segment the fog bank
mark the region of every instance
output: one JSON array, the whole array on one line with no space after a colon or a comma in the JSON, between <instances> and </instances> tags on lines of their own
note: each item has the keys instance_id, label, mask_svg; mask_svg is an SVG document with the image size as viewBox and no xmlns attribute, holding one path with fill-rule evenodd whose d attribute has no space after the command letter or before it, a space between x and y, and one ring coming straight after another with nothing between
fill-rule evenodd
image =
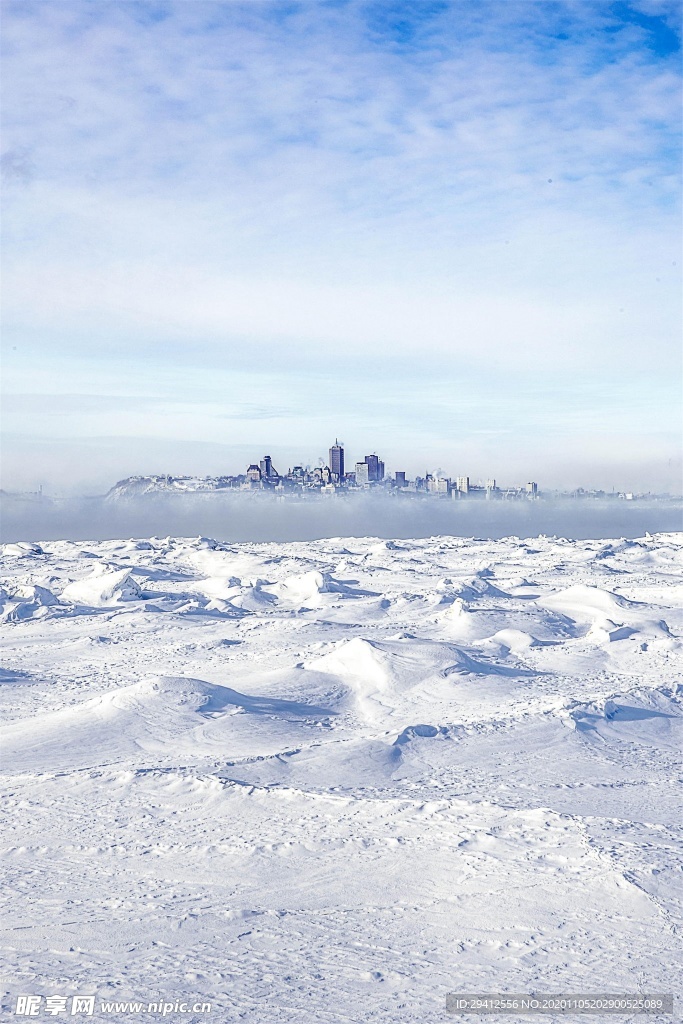
<instances>
[{"instance_id":1,"label":"fog bank","mask_svg":"<svg viewBox=\"0 0 683 1024\"><path fill-rule=\"evenodd\" d=\"M507 536L555 535L575 539L642 536L649 533L683 530L683 503L679 500L640 501L606 500L541 500L534 502L443 501L436 499L400 499L376 495L282 500L265 494L207 494L148 496L114 502L96 497L60 501L4 495L0 537L3 542L26 540L104 540L128 537L209 535L223 541L296 541L338 536L377 536L383 538L421 538L439 534L496 539Z\"/></svg>"}]
</instances>

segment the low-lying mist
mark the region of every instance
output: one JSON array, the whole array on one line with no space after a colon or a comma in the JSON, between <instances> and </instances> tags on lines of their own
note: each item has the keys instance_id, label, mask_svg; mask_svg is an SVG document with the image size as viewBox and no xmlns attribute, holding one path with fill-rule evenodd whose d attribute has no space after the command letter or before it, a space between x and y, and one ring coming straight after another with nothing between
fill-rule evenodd
<instances>
[{"instance_id":1,"label":"low-lying mist","mask_svg":"<svg viewBox=\"0 0 683 1024\"><path fill-rule=\"evenodd\" d=\"M115 501L99 498L56 500L4 495L0 537L1 541L98 540L134 537L208 535L222 541L296 541L338 536L376 536L382 538L416 538L442 534L495 539L512 535L527 537L545 534L575 539L642 536L646 533L683 530L683 505L679 500L627 501L615 499L591 500L546 500L513 502L472 500L454 501L431 498L408 499L374 494L305 498L278 498L265 494L215 492L206 494L150 495Z\"/></svg>"}]
</instances>

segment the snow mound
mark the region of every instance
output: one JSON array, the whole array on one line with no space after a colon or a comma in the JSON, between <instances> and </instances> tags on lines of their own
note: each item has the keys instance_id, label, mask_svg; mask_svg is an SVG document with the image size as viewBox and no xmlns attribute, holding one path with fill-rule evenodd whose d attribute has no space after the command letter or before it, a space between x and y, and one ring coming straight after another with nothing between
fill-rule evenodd
<instances>
[{"instance_id":1,"label":"snow mound","mask_svg":"<svg viewBox=\"0 0 683 1024\"><path fill-rule=\"evenodd\" d=\"M634 607L634 603L598 587L582 584L578 584L545 597L537 599L536 603L541 606L561 613L577 621L590 622L607 617L618 620L625 609Z\"/></svg>"},{"instance_id":2,"label":"snow mound","mask_svg":"<svg viewBox=\"0 0 683 1024\"><path fill-rule=\"evenodd\" d=\"M358 637L338 643L330 652L305 662L303 667L335 676L346 686L355 699L357 709L366 721L376 724L385 716L399 709L408 709L427 692L449 703L454 700L453 676L522 676L531 674L524 669L512 668L474 656L455 644L440 641L422 640L408 633L391 640L375 641Z\"/></svg>"},{"instance_id":3,"label":"snow mound","mask_svg":"<svg viewBox=\"0 0 683 1024\"><path fill-rule=\"evenodd\" d=\"M113 706L120 708L138 708L142 705L148 708L157 705L166 712L174 709L199 713L204 716L219 716L225 713L232 715L242 711L250 714L279 717L284 719L314 717L334 713L328 709L304 703L272 697L242 693L230 687L190 677L163 676L149 678L115 692L111 698Z\"/></svg>"},{"instance_id":4,"label":"snow mound","mask_svg":"<svg viewBox=\"0 0 683 1024\"><path fill-rule=\"evenodd\" d=\"M277 604L277 598L265 588L269 586L267 580L256 579L226 592L225 599L230 601L233 606L246 612L256 612L264 613Z\"/></svg>"},{"instance_id":5,"label":"snow mound","mask_svg":"<svg viewBox=\"0 0 683 1024\"><path fill-rule=\"evenodd\" d=\"M406 694L420 684L426 677L439 675L434 650L440 645L418 644L407 646L399 641L372 641L357 637L339 643L328 653L304 663L306 668L336 676L343 684L352 698L354 709L361 720L369 724L377 725L404 703ZM441 665L446 661L442 654Z\"/></svg>"},{"instance_id":6,"label":"snow mound","mask_svg":"<svg viewBox=\"0 0 683 1024\"><path fill-rule=\"evenodd\" d=\"M229 600L236 596L241 592L242 586L241 578L234 576L225 577L221 576L215 576L213 577L208 577L194 584L193 589L204 596L214 599Z\"/></svg>"},{"instance_id":7,"label":"snow mound","mask_svg":"<svg viewBox=\"0 0 683 1024\"><path fill-rule=\"evenodd\" d=\"M639 635L651 637L671 637L667 622L656 617L648 606L622 597L598 587L583 584L579 584L537 600L536 604L567 617L578 623L590 626L585 638L598 644L609 643Z\"/></svg>"},{"instance_id":8,"label":"snow mound","mask_svg":"<svg viewBox=\"0 0 683 1024\"><path fill-rule=\"evenodd\" d=\"M357 689L364 692L385 691L397 678L397 666L392 663L392 654L383 648L380 643L357 637L347 641L342 641L333 651L314 660L310 666L319 671L324 671L339 675L354 682Z\"/></svg>"},{"instance_id":9,"label":"snow mound","mask_svg":"<svg viewBox=\"0 0 683 1024\"><path fill-rule=\"evenodd\" d=\"M629 638L637 634L640 631L633 627L616 623L610 619L605 619L595 621L586 635L586 639L591 640L598 644L609 643Z\"/></svg>"},{"instance_id":10,"label":"snow mound","mask_svg":"<svg viewBox=\"0 0 683 1024\"><path fill-rule=\"evenodd\" d=\"M274 753L296 746L300 731L312 728L314 723L335 714L334 710L312 704L263 695L245 694L229 687L194 678L161 675L143 679L59 710L47 712L0 726L3 754L16 766L38 764L45 768L69 765L87 766L149 757L175 762L178 757L195 758L238 755L244 750L251 754Z\"/></svg>"},{"instance_id":11,"label":"snow mound","mask_svg":"<svg viewBox=\"0 0 683 1024\"><path fill-rule=\"evenodd\" d=\"M275 597L263 590L266 581L258 580L244 585L239 577L211 576L192 584L192 590L209 601L205 604L190 602L197 612L206 611L236 617L245 615L255 611L266 612L269 606L275 604Z\"/></svg>"},{"instance_id":12,"label":"snow mound","mask_svg":"<svg viewBox=\"0 0 683 1024\"><path fill-rule=\"evenodd\" d=\"M148 708L155 705L160 706L166 714L179 709L189 712L199 712L206 713L224 710L228 704L239 703L230 699L236 692L227 688L194 678L170 676L156 676L141 681L107 695L105 699L114 708L121 710Z\"/></svg>"},{"instance_id":13,"label":"snow mound","mask_svg":"<svg viewBox=\"0 0 683 1024\"><path fill-rule=\"evenodd\" d=\"M335 595L341 598L353 598L363 596L369 596L369 592L357 590L350 582L340 581L328 573L314 570L299 575L295 575L269 587L269 592L285 605L291 607L321 604L320 595Z\"/></svg>"},{"instance_id":14,"label":"snow mound","mask_svg":"<svg viewBox=\"0 0 683 1024\"><path fill-rule=\"evenodd\" d=\"M45 553L39 544L28 542L14 542L2 545L0 548L2 555L22 557L37 555L42 555Z\"/></svg>"},{"instance_id":15,"label":"snow mound","mask_svg":"<svg viewBox=\"0 0 683 1024\"><path fill-rule=\"evenodd\" d=\"M473 637L480 631L479 618L476 613L471 610L467 602L460 597L455 597L440 615L440 619L446 628L449 635L464 640Z\"/></svg>"},{"instance_id":16,"label":"snow mound","mask_svg":"<svg viewBox=\"0 0 683 1024\"><path fill-rule=\"evenodd\" d=\"M466 601L474 601L481 598L508 598L510 595L489 582L486 577L486 570L481 570L485 575L478 574L465 580L458 581L453 592L454 596L458 597Z\"/></svg>"},{"instance_id":17,"label":"snow mound","mask_svg":"<svg viewBox=\"0 0 683 1024\"><path fill-rule=\"evenodd\" d=\"M61 600L72 604L93 607L106 607L124 601L133 601L142 599L142 591L131 575L132 569L123 569L112 572L97 572L87 578L73 582L65 587L61 595Z\"/></svg>"},{"instance_id":18,"label":"snow mound","mask_svg":"<svg viewBox=\"0 0 683 1024\"><path fill-rule=\"evenodd\" d=\"M498 643L507 648L514 653L522 652L534 647L540 646L540 641L527 632L519 629L510 628L506 628L495 633L490 639Z\"/></svg>"},{"instance_id":19,"label":"snow mound","mask_svg":"<svg viewBox=\"0 0 683 1024\"><path fill-rule=\"evenodd\" d=\"M398 543L392 540L385 541L382 541L369 547L367 554L369 555L378 556L388 552L411 550L412 546L410 545Z\"/></svg>"},{"instance_id":20,"label":"snow mound","mask_svg":"<svg viewBox=\"0 0 683 1024\"><path fill-rule=\"evenodd\" d=\"M4 606L0 616L0 621L11 622L33 619L42 618L49 614L51 609L59 604L58 598L48 589L37 585L23 585L10 592L0 590L0 600Z\"/></svg>"},{"instance_id":21,"label":"snow mound","mask_svg":"<svg viewBox=\"0 0 683 1024\"><path fill-rule=\"evenodd\" d=\"M218 599L209 600L198 598L199 599L182 600L181 602L165 601L162 606L147 606L152 610L165 610L170 611L177 616L206 616L217 618L239 619L250 613L246 610L229 601Z\"/></svg>"},{"instance_id":22,"label":"snow mound","mask_svg":"<svg viewBox=\"0 0 683 1024\"><path fill-rule=\"evenodd\" d=\"M213 538L200 536L195 540L195 545L198 550L219 551L227 551L230 549L225 545Z\"/></svg>"},{"instance_id":23,"label":"snow mound","mask_svg":"<svg viewBox=\"0 0 683 1024\"><path fill-rule=\"evenodd\" d=\"M649 689L643 687L624 693L601 697L589 702L574 702L558 713L565 726L591 739L609 742L647 743L673 747L678 750L681 742L680 729L683 717L683 683Z\"/></svg>"}]
</instances>

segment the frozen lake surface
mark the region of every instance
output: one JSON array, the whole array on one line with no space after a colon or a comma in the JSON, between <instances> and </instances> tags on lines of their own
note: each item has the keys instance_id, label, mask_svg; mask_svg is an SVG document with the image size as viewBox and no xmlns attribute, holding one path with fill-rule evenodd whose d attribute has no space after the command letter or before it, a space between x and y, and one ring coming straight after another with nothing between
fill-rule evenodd
<instances>
[{"instance_id":1,"label":"frozen lake surface","mask_svg":"<svg viewBox=\"0 0 683 1024\"><path fill-rule=\"evenodd\" d=\"M6 1006L19 993L95 993L99 999L206 999L214 1006L209 1020L296 1023L445 1021L448 991L676 991L681 975L681 805L678 789L683 698L683 533L623 540L469 539L453 536L391 541L367 537L281 543L219 543L201 538L6 544L2 552L2 797L6 816L4 958L9 967Z\"/></svg>"}]
</instances>

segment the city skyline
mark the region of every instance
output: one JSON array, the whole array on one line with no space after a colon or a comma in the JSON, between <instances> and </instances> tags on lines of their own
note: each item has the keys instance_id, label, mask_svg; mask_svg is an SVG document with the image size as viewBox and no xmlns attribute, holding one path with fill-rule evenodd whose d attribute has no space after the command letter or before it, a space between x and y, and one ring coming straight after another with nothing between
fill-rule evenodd
<instances>
[{"instance_id":1,"label":"city skyline","mask_svg":"<svg viewBox=\"0 0 683 1024\"><path fill-rule=\"evenodd\" d=\"M327 464L320 458L316 466L306 461L278 470L270 454L248 464L245 472L220 474L216 476L176 476L172 474L156 474L134 475L118 481L104 497L141 496L148 492L175 490L184 494L223 490L262 491L277 494L381 491L394 494L463 498L511 499L568 496L617 497L631 499L638 497L675 497L667 493L637 492L617 489L576 487L569 491L560 491L548 487L540 488L537 480L527 479L522 483L509 480L502 483L491 477L485 478L459 473L455 475L440 469L410 476L406 471L388 467L375 451L352 463L354 468L347 470L346 449L336 437L328 451L329 457Z\"/></svg>"},{"instance_id":2,"label":"city skyline","mask_svg":"<svg viewBox=\"0 0 683 1024\"><path fill-rule=\"evenodd\" d=\"M271 455L267 454L243 467L243 472L238 466L222 467L218 473L177 472L159 472L160 467L148 468L146 472L128 474L112 486L111 479L105 481L110 494L130 486L133 494L144 481L162 486L180 484L187 485L187 491L224 488L280 490L294 483L305 490L350 490L376 489L453 496L520 497L589 495L593 496L648 497L683 498L683 489L669 491L611 486L604 480L597 483L586 481L565 488L546 481L540 485L532 473L515 477L513 473L503 473L501 478L472 471L463 474L452 458L446 462L450 469L434 465L412 473L389 465L374 452L352 463L354 469L344 470L347 460L346 448L336 439L328 450L329 460L304 458L297 462L286 458L282 461L283 471L278 470ZM61 491L53 492L41 482L34 490L1 489L7 497L16 496L53 498L66 495ZM341 474L335 469L335 465L343 467Z\"/></svg>"}]
</instances>

